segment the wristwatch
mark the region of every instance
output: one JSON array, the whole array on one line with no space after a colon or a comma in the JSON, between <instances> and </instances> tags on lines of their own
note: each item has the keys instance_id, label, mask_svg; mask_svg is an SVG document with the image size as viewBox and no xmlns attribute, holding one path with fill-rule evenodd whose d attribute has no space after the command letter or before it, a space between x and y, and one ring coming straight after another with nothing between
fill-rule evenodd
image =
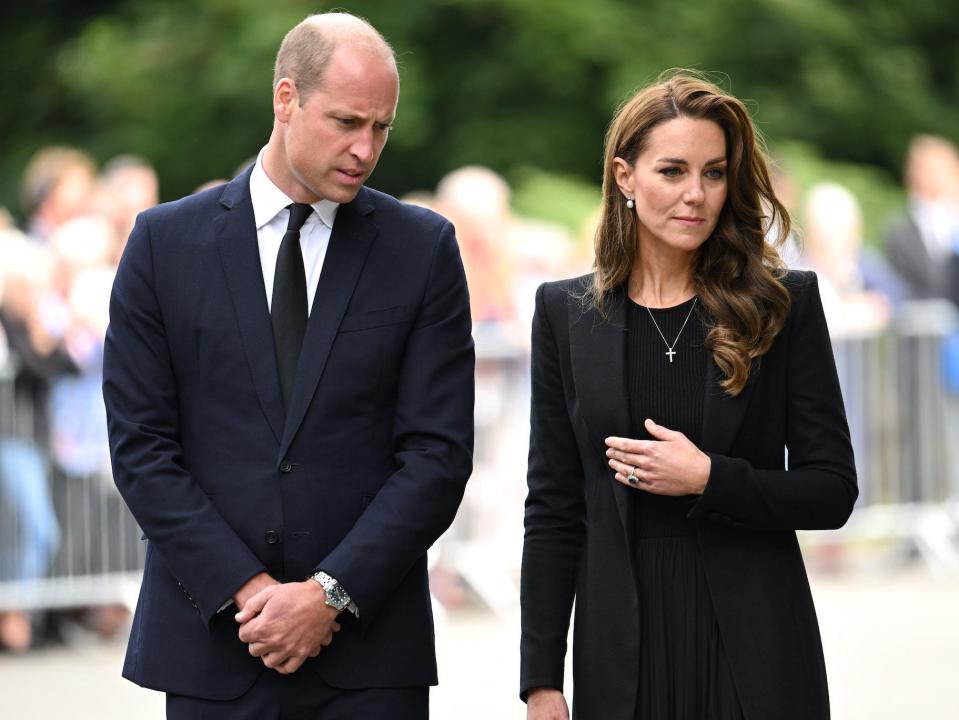
<instances>
[{"instance_id":1,"label":"wristwatch","mask_svg":"<svg viewBox=\"0 0 959 720\"><path fill-rule=\"evenodd\" d=\"M323 571L319 571L310 576L324 588L326 596L324 603L340 612L345 610L359 617L358 609L355 603L351 599L349 595L338 581Z\"/></svg>"}]
</instances>

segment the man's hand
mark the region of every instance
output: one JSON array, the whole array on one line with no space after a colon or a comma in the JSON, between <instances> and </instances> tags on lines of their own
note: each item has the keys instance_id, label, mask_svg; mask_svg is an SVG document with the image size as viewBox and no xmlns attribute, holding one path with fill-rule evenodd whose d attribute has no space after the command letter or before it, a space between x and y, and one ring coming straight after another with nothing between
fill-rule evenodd
<instances>
[{"instance_id":1,"label":"man's hand","mask_svg":"<svg viewBox=\"0 0 959 720\"><path fill-rule=\"evenodd\" d=\"M558 690L550 688L537 688L529 692L527 698L527 720L569 720L569 711L564 695Z\"/></svg>"},{"instance_id":2,"label":"man's hand","mask_svg":"<svg viewBox=\"0 0 959 720\"><path fill-rule=\"evenodd\" d=\"M341 629L336 620L338 612L325 604L325 591L316 581L309 579L304 582L269 585L247 601L235 617L240 626L239 639L248 644L251 655L262 658L264 665L283 674L294 673L310 657L316 657L324 646L331 644L333 634Z\"/></svg>"},{"instance_id":3,"label":"man's hand","mask_svg":"<svg viewBox=\"0 0 959 720\"><path fill-rule=\"evenodd\" d=\"M242 611L247 601L262 590L271 585L280 584L266 572L261 572L253 577L237 590L233 596L234 603L238 609Z\"/></svg>"}]
</instances>

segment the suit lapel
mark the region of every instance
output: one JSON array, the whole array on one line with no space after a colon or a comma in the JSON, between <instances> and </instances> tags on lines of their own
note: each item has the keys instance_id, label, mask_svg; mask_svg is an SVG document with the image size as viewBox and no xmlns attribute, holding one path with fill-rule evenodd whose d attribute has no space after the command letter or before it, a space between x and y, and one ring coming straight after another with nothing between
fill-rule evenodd
<instances>
[{"instance_id":1,"label":"suit lapel","mask_svg":"<svg viewBox=\"0 0 959 720\"><path fill-rule=\"evenodd\" d=\"M213 222L217 249L223 266L253 383L261 406L277 441L282 437L284 414L277 369L269 310L266 297L249 186L249 169L226 186L220 200L225 209Z\"/></svg>"},{"instance_id":2,"label":"suit lapel","mask_svg":"<svg viewBox=\"0 0 959 720\"><path fill-rule=\"evenodd\" d=\"M311 311L297 369L290 405L282 435L280 458L285 455L302 422L324 370L334 339L378 230L368 215L374 211L364 188L352 202L339 206Z\"/></svg>"},{"instance_id":3,"label":"suit lapel","mask_svg":"<svg viewBox=\"0 0 959 720\"><path fill-rule=\"evenodd\" d=\"M721 388L720 383L724 378L723 373L710 355L707 365L706 390L704 399L703 426L701 438L701 450L721 454L727 454L739 430L760 369L760 359L753 359L747 384L738 396L731 396Z\"/></svg>"},{"instance_id":4,"label":"suit lapel","mask_svg":"<svg viewBox=\"0 0 959 720\"><path fill-rule=\"evenodd\" d=\"M609 436L630 437L630 427L625 368L625 289L620 287L611 294L608 306L608 317L604 320L594 308L581 309L579 299L569 299L569 324L572 368L577 398L582 409L582 416L600 457L605 457L605 438ZM619 515L625 530L630 534L632 530L632 511L631 490L615 480L612 470L607 467ZM631 548L631 541L627 536L627 547Z\"/></svg>"},{"instance_id":5,"label":"suit lapel","mask_svg":"<svg viewBox=\"0 0 959 720\"><path fill-rule=\"evenodd\" d=\"M570 299L569 320L571 356L574 383L584 422L599 453L605 454L605 436L632 437L625 380L625 306L626 300L625 289L620 287L610 297L608 317L604 321L592 307L582 311L578 300ZM760 369L760 360L753 360L747 385L737 397L730 396L719 386L724 376L710 355L707 365L701 446L703 450L724 454L728 452L739 430ZM633 515L632 490L614 479L610 469L610 478L618 512L629 542L632 531Z\"/></svg>"}]
</instances>

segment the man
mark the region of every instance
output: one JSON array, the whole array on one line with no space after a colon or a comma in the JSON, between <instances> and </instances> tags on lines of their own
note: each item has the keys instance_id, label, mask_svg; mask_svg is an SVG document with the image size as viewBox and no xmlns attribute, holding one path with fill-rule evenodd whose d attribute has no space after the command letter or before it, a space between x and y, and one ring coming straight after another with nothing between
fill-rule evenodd
<instances>
[{"instance_id":1,"label":"man","mask_svg":"<svg viewBox=\"0 0 959 720\"><path fill-rule=\"evenodd\" d=\"M273 91L274 131L252 167L229 184L142 213L132 233L115 281L106 349L104 386L116 483L149 540L144 578L123 674L138 684L166 691L169 718L424 718L428 712L428 686L437 682L425 551L452 521L471 470L474 359L466 284L452 226L439 216L363 187L385 145L398 99L398 77L392 49L368 23L342 13L311 16L288 33L278 53Z\"/></svg>"},{"instance_id":2,"label":"man","mask_svg":"<svg viewBox=\"0 0 959 720\"><path fill-rule=\"evenodd\" d=\"M908 214L890 229L886 240L888 257L893 268L907 284L910 296L915 299L947 298L959 305L959 196L959 153L953 143L944 137L918 134L910 143L906 161L905 180L909 198Z\"/></svg>"}]
</instances>

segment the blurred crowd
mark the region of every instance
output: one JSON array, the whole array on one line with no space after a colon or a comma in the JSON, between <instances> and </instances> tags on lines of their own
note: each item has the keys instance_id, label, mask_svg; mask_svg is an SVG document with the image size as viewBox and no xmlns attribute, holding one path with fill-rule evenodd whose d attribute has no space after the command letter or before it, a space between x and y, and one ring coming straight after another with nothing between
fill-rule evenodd
<instances>
[{"instance_id":1,"label":"blurred crowd","mask_svg":"<svg viewBox=\"0 0 959 720\"><path fill-rule=\"evenodd\" d=\"M56 497L76 477L101 477L109 488L109 456L101 389L102 352L113 274L138 213L158 203L158 177L147 160L123 154L98 167L87 154L74 148L48 147L35 153L22 178L22 224L0 209L0 584L49 577L64 543L63 513L73 511ZM455 223L470 288L477 353L476 472L462 510L434 565L434 591L442 603L464 602L464 576L499 573L502 582L475 583L494 592L483 601L494 607L512 602L508 589L518 572L521 543L528 408L528 342L535 288L542 282L590 271L592 219L577 232L550 222L517 216L511 208L509 184L489 169L473 165L450 172L432 192L415 193L403 199L435 209ZM953 142L938 136L918 136L911 141L903 175L909 206L881 238L864 238L862 210L853 192L834 182L818 183L800 195L786 168L779 168L774 177L777 193L798 222L783 251L788 265L816 270L831 331L836 337L881 332L907 300L920 299L959 303L959 154ZM40 608L0 611L0 647L21 652L43 638ZM124 614L99 608L83 616L98 633L108 635L122 625Z\"/></svg>"},{"instance_id":2,"label":"blurred crowd","mask_svg":"<svg viewBox=\"0 0 959 720\"><path fill-rule=\"evenodd\" d=\"M959 153L952 142L942 137L922 135L912 138L903 171L907 199L906 213L892 223L879 243L865 244L862 210L856 198L846 187L832 182L818 183L808 189L799 208L791 207L802 231L801 249L792 264L817 271L831 333L835 336L877 331L887 326L897 309L906 300L943 300L959 306Z\"/></svg>"}]
</instances>

